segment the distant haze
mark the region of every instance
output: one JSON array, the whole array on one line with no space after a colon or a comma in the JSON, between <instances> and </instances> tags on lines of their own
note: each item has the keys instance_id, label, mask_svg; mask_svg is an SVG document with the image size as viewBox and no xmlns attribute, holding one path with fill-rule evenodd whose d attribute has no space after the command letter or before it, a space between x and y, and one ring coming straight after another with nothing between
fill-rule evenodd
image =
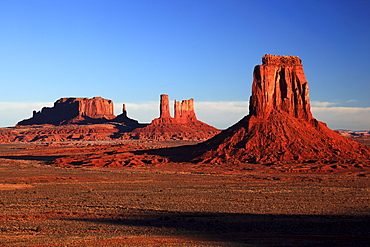
<instances>
[{"instance_id":1,"label":"distant haze","mask_svg":"<svg viewBox=\"0 0 370 247\"><path fill-rule=\"evenodd\" d=\"M367 130L370 130L370 107L338 107L328 102L312 102L312 111L315 118L328 124L331 129ZM211 125L217 128L224 129L232 125L248 114L248 101L220 102L195 102L195 111L199 120ZM32 116L33 109L39 111L43 106L53 107L53 102L25 103L18 103L10 102L8 103L0 102L0 116L8 116L7 119L1 118L0 126L5 127L13 126L19 121ZM152 119L159 117L159 102L151 101L153 102L135 103L125 103L129 117L137 120L142 123L150 123ZM122 103L115 103L115 114L118 115L122 112ZM171 104L172 112L173 109Z\"/></svg>"}]
</instances>

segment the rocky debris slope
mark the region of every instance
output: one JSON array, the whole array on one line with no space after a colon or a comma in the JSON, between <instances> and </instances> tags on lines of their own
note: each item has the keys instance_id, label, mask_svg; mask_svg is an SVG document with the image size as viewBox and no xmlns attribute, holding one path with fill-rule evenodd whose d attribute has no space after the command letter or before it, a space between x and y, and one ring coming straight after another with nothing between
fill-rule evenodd
<instances>
[{"instance_id":1,"label":"rocky debris slope","mask_svg":"<svg viewBox=\"0 0 370 247\"><path fill-rule=\"evenodd\" d=\"M254 70L254 78L252 88L252 95L250 99L250 113L236 124L207 141L196 146L187 152L191 154L189 158L197 162L222 163L241 163L245 162L274 165L281 163L304 163L310 166L321 164L356 164L360 166L369 166L370 149L356 142L342 136L338 133L329 129L326 124L318 121L312 117L308 92L308 86L300 59L295 56L283 56L265 55L262 60L262 65L257 65Z\"/></svg>"},{"instance_id":2,"label":"rocky debris slope","mask_svg":"<svg viewBox=\"0 0 370 247\"><path fill-rule=\"evenodd\" d=\"M220 132L221 131L198 120L194 110L194 99L184 100L181 102L174 100L174 117L171 117L168 95L162 94L160 100L160 117L155 119L147 126L143 128L138 128L129 133L125 134L127 139L128 138L150 140L207 140Z\"/></svg>"}]
</instances>

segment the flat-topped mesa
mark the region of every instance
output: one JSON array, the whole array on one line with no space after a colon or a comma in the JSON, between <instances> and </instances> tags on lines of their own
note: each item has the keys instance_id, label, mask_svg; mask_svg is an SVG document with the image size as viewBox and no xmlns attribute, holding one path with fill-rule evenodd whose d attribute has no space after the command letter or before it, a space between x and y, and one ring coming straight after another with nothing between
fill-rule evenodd
<instances>
[{"instance_id":1,"label":"flat-topped mesa","mask_svg":"<svg viewBox=\"0 0 370 247\"><path fill-rule=\"evenodd\" d=\"M101 97L93 97L92 99L86 98L63 98L57 101L56 104L67 103L67 104L77 102L78 106L78 115L84 117L94 118L96 119L100 118L111 119L115 118L113 101L105 99Z\"/></svg>"},{"instance_id":2,"label":"flat-topped mesa","mask_svg":"<svg viewBox=\"0 0 370 247\"><path fill-rule=\"evenodd\" d=\"M113 102L109 100L99 97L95 97L91 99L87 98L62 98L56 101L53 107L45 107L39 112L34 111L32 118L20 121L17 125L49 124L57 125L73 123L79 123L92 121L95 122L110 120L115 118Z\"/></svg>"},{"instance_id":3,"label":"flat-topped mesa","mask_svg":"<svg viewBox=\"0 0 370 247\"><path fill-rule=\"evenodd\" d=\"M250 107L249 105L250 114L260 118L268 118L272 111L276 111L285 112L296 118L308 120L312 119L312 115L310 109L309 93L307 80L306 80L300 58L296 56L282 56L270 55L266 54L262 59L263 64L255 66L254 71L254 78L252 86L252 95L250 98Z\"/></svg>"},{"instance_id":4,"label":"flat-topped mesa","mask_svg":"<svg viewBox=\"0 0 370 247\"><path fill-rule=\"evenodd\" d=\"M262 64L265 65L286 65L290 66L295 65L301 65L302 61L301 60L298 56L293 56L279 55L275 55L267 54L262 57Z\"/></svg>"}]
</instances>

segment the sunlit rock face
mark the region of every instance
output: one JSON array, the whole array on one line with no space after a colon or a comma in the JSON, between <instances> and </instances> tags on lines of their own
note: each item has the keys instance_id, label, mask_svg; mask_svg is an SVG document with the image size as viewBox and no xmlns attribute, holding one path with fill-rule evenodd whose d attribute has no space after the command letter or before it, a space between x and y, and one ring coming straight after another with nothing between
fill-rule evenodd
<instances>
[{"instance_id":1,"label":"sunlit rock face","mask_svg":"<svg viewBox=\"0 0 370 247\"><path fill-rule=\"evenodd\" d=\"M252 95L250 99L250 114L262 118L267 118L273 110L288 113L290 116L307 120L312 119L312 115L310 111L310 105L308 89L308 84L305 77L301 60L296 56L287 56L265 55L262 59L262 65L257 65L254 70L254 79L252 87Z\"/></svg>"},{"instance_id":2,"label":"sunlit rock face","mask_svg":"<svg viewBox=\"0 0 370 247\"><path fill-rule=\"evenodd\" d=\"M178 101L174 100L174 117L171 116L169 99L168 95L162 94L160 98L160 117L152 120L151 124L143 128L136 129L131 133L127 133L127 138L157 140L205 140L210 138L219 133L220 130L198 120L194 110L194 101L193 99Z\"/></svg>"},{"instance_id":3,"label":"sunlit rock face","mask_svg":"<svg viewBox=\"0 0 370 247\"><path fill-rule=\"evenodd\" d=\"M326 124L318 121L312 117L308 91L308 84L306 80L300 58L296 56L287 56L265 55L262 59L262 65L257 65L254 70L252 89L252 94L250 98L250 113L237 123L209 140L196 146L193 150L188 151L191 160L199 162L221 163L249 163L274 164L287 162L294 163L305 163L309 164L337 162L342 163L351 162L356 159L359 163L368 162L370 155L369 148L343 137L336 132L329 129Z\"/></svg>"},{"instance_id":4,"label":"sunlit rock face","mask_svg":"<svg viewBox=\"0 0 370 247\"><path fill-rule=\"evenodd\" d=\"M153 120L154 125L155 124L159 124L160 122L183 123L187 123L196 122L198 121L194 110L194 99L185 100L179 101L174 100L174 118L171 117L170 110L169 98L168 95L162 94L160 100L160 117L157 119Z\"/></svg>"}]
</instances>

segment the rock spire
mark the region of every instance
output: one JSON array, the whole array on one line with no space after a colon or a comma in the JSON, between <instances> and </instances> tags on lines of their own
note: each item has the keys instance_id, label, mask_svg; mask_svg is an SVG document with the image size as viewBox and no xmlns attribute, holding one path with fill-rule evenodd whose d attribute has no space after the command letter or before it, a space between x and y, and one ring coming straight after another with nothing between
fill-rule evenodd
<instances>
[{"instance_id":1,"label":"rock spire","mask_svg":"<svg viewBox=\"0 0 370 247\"><path fill-rule=\"evenodd\" d=\"M160 97L160 114L159 118L153 119L150 125L143 128L136 129L130 134L130 138L143 139L168 140L203 140L208 139L221 131L198 120L194 110L194 101L193 99L178 101L174 100L174 117L170 115L169 99L168 95L162 94Z\"/></svg>"},{"instance_id":2,"label":"rock spire","mask_svg":"<svg viewBox=\"0 0 370 247\"><path fill-rule=\"evenodd\" d=\"M169 96L165 94L161 94L163 95L160 95L160 116L158 120L159 121L164 121L168 122L169 121L173 123L184 123L188 122L197 121L197 120L194 109L194 99L185 100L179 101L174 100L174 117L171 117L170 111L169 100Z\"/></svg>"}]
</instances>

